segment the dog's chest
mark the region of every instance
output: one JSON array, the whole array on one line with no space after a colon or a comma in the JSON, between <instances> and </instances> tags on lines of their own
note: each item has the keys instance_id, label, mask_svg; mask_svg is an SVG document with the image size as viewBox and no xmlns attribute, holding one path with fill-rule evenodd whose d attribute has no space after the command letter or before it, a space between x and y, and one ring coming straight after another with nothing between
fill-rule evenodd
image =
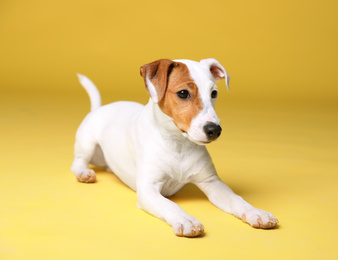
<instances>
[{"instance_id":1,"label":"dog's chest","mask_svg":"<svg viewBox=\"0 0 338 260\"><path fill-rule=\"evenodd\" d=\"M176 193L188 183L192 181L190 180L199 172L197 167L191 163L190 164L190 160L186 160L186 162L183 157L182 160L175 160L175 165L172 164L165 169L165 176L164 181L161 192L166 197L174 195Z\"/></svg>"},{"instance_id":2,"label":"dog's chest","mask_svg":"<svg viewBox=\"0 0 338 260\"><path fill-rule=\"evenodd\" d=\"M162 170L164 174L164 182L161 193L165 196L170 196L174 194L180 190L184 185L190 182L194 176L200 172L205 165L205 161L207 160L199 150L197 146L197 149L188 149L180 150L166 154L163 162L162 160Z\"/></svg>"}]
</instances>

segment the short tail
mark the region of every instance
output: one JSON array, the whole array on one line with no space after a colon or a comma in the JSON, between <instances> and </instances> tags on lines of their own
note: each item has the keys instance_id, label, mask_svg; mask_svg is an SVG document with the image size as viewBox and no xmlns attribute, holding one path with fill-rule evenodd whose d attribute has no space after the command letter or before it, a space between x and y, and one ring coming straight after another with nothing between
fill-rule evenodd
<instances>
[{"instance_id":1,"label":"short tail","mask_svg":"<svg viewBox=\"0 0 338 260\"><path fill-rule=\"evenodd\" d=\"M100 107L101 105L101 97L99 92L97 88L92 81L85 76L80 74L77 74L80 82L88 94L90 99L91 105L91 111L93 111Z\"/></svg>"}]
</instances>

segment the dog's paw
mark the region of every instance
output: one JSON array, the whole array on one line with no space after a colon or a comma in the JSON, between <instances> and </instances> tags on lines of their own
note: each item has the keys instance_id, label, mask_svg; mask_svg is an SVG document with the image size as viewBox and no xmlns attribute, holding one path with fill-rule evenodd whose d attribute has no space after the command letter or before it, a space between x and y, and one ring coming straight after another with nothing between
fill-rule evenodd
<instances>
[{"instance_id":1,"label":"dog's paw","mask_svg":"<svg viewBox=\"0 0 338 260\"><path fill-rule=\"evenodd\" d=\"M88 183L94 183L96 180L96 175L94 171L90 169L88 169L86 170L81 173L77 175L76 176L76 177L79 182Z\"/></svg>"},{"instance_id":2,"label":"dog's paw","mask_svg":"<svg viewBox=\"0 0 338 260\"><path fill-rule=\"evenodd\" d=\"M270 213L260 209L252 208L254 209L247 210L243 213L241 217L243 221L251 225L252 227L257 228L261 228L266 229L273 228L278 224L278 220Z\"/></svg>"},{"instance_id":3,"label":"dog's paw","mask_svg":"<svg viewBox=\"0 0 338 260\"><path fill-rule=\"evenodd\" d=\"M196 237L202 235L204 232L204 227L202 223L200 222L195 218L191 216L187 217L185 217L178 219L178 221L173 225L173 229L175 234L180 237Z\"/></svg>"}]
</instances>

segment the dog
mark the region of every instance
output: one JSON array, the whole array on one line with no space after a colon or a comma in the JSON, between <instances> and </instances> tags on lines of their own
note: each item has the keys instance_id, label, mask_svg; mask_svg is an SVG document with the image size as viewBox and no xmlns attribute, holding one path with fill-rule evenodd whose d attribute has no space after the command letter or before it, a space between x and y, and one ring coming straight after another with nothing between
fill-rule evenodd
<instances>
[{"instance_id":1,"label":"dog","mask_svg":"<svg viewBox=\"0 0 338 260\"><path fill-rule=\"evenodd\" d=\"M220 136L222 129L214 107L218 93L217 82L224 79L229 90L229 76L223 66L216 59L210 58L198 62L190 60L175 60L163 59L144 65L140 69L140 73L144 80L145 86L150 98L148 103L144 106L138 103L121 101L102 106L99 92L94 84L86 77L78 74L80 82L88 93L91 103L91 111L84 119L77 131L74 152L74 159L71 169L79 182L91 183L96 181L96 176L94 170L88 168L88 164L104 167L115 174L127 185L137 193L138 207L169 224L177 236L192 237L201 236L204 232L204 225L194 217L188 214L175 203L168 199L188 183L193 183L206 194L208 198L216 207L241 219L256 228L272 228L276 226L278 221L271 213L255 208L238 196L224 183L219 178L205 145L216 140Z\"/></svg>"}]
</instances>

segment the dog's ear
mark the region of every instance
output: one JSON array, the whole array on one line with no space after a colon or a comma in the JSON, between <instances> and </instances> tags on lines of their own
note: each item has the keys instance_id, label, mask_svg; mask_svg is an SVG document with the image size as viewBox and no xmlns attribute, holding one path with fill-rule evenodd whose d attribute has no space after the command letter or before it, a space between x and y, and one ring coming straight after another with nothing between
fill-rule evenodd
<instances>
[{"instance_id":1,"label":"dog's ear","mask_svg":"<svg viewBox=\"0 0 338 260\"><path fill-rule=\"evenodd\" d=\"M162 59L157 61L144 65L140 68L140 73L144 80L147 91L150 96L155 103L160 102L164 96L167 88L168 81L168 77L172 67L171 66L175 63L171 60L166 59Z\"/></svg>"},{"instance_id":2,"label":"dog's ear","mask_svg":"<svg viewBox=\"0 0 338 260\"><path fill-rule=\"evenodd\" d=\"M223 79L225 79L226 86L228 91L229 91L229 85L230 77L227 73L223 66L215 59L211 58L207 58L209 59L204 59L200 61L200 63L208 67L213 77L215 82L217 82Z\"/></svg>"}]
</instances>

